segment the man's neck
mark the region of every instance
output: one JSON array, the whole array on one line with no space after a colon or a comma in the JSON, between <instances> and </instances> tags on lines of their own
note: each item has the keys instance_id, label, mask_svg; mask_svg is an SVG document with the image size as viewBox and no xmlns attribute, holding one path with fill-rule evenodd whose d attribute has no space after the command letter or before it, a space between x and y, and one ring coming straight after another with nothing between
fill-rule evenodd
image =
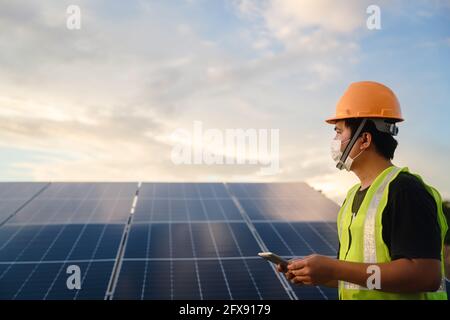
<instances>
[{"instance_id":1,"label":"man's neck","mask_svg":"<svg viewBox=\"0 0 450 320\"><path fill-rule=\"evenodd\" d=\"M359 164L353 171L358 177L361 183L361 191L369 187L381 172L382 172L389 167L393 165L392 162L381 157L375 156L377 157L367 157L364 162Z\"/></svg>"}]
</instances>

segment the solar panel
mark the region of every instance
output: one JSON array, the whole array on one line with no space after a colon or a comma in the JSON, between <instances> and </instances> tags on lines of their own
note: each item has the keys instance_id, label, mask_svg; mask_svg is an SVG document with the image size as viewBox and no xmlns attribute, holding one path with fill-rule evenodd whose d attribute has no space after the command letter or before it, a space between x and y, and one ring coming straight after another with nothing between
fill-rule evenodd
<instances>
[{"instance_id":1,"label":"solar panel","mask_svg":"<svg viewBox=\"0 0 450 320\"><path fill-rule=\"evenodd\" d=\"M7 221L0 228L0 299L337 299L337 290L320 287L300 287L291 285L268 263L257 256L260 251L271 250L289 259L314 253L336 256L337 238L335 223L338 206L304 183L144 183L140 186L136 183L62 183L18 185L0 183L0 205L12 199L17 199L23 202L18 210L6 210ZM68 290L66 283L68 275L66 268L71 265L79 266L82 276L82 290Z\"/></svg>"},{"instance_id":2,"label":"solar panel","mask_svg":"<svg viewBox=\"0 0 450 320\"><path fill-rule=\"evenodd\" d=\"M114 262L91 261L87 262L77 262L66 262L68 263L54 262L46 263L42 262L30 263L6 264L0 264L0 274L2 275L0 281L1 288L0 293L0 299L49 299L53 300L60 299L103 299L110 275ZM66 281L68 276L66 273L67 267L74 264L78 265L83 273L82 282L82 290L67 290Z\"/></svg>"},{"instance_id":3,"label":"solar panel","mask_svg":"<svg viewBox=\"0 0 450 320\"><path fill-rule=\"evenodd\" d=\"M2 182L0 185L0 226L7 222L7 220L19 210L26 204L33 199L35 195L44 190L49 184L43 183L32 183L14 182L8 183Z\"/></svg>"},{"instance_id":4,"label":"solar panel","mask_svg":"<svg viewBox=\"0 0 450 320\"><path fill-rule=\"evenodd\" d=\"M319 288L285 288L287 282L283 283L268 263L257 257L257 253L268 248L289 258L314 253L336 255L336 236L335 223L319 221L326 218L315 212L316 222L300 223L296 221L290 222L277 205L283 201L292 201L284 209L291 210L299 196L295 191L308 193L306 198L311 201L324 197L303 184L277 184L273 187L267 184L173 183L144 183L140 188L138 201L129 232L117 283L111 295L115 299L263 299L289 299L294 291L301 298L318 299L336 298L336 292ZM279 201L272 206L278 209L277 221L266 215L259 216L253 221L241 201L251 201L253 205L264 201L268 204ZM183 272L182 283L178 280L179 272ZM334 220L338 207L334 204Z\"/></svg>"},{"instance_id":5,"label":"solar panel","mask_svg":"<svg viewBox=\"0 0 450 320\"><path fill-rule=\"evenodd\" d=\"M0 292L0 299L104 299L107 288L130 211L137 184L54 183L38 191L31 202L13 215L0 229ZM75 265L81 270L83 290L69 290L66 282L68 277L67 267Z\"/></svg>"}]
</instances>

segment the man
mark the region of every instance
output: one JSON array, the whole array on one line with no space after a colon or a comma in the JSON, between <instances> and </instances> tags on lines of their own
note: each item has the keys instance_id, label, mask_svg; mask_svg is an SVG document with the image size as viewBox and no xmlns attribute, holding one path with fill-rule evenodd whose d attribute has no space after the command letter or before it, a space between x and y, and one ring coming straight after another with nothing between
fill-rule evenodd
<instances>
[{"instance_id":1,"label":"man","mask_svg":"<svg viewBox=\"0 0 450 320\"><path fill-rule=\"evenodd\" d=\"M361 182L351 188L339 212L337 224L340 247L337 259L316 255L309 256L302 259L292 260L286 269L279 265L278 270L285 273L288 280L300 285L325 285L339 288L339 299L446 299L444 270L443 243L447 229L447 225L442 209L442 201L437 191L424 183L420 177L409 173L408 168L397 168L391 163L398 142L392 137L398 133L396 122L403 121L399 103L394 93L387 87L379 83L366 81L351 84L338 103L335 116L325 121L335 125L336 136L332 143L332 157L337 163L337 168L354 172Z\"/></svg>"}]
</instances>

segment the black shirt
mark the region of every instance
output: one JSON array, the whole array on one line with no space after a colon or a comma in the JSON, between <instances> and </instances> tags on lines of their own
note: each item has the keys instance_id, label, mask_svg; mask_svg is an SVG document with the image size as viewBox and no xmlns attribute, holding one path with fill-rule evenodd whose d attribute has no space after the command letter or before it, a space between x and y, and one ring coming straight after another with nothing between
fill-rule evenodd
<instances>
[{"instance_id":1,"label":"black shirt","mask_svg":"<svg viewBox=\"0 0 450 320\"><path fill-rule=\"evenodd\" d=\"M437 212L436 203L431 195L427 191L423 185L414 175L402 171L390 184L387 204L383 212L382 221L382 233L383 239L389 250L392 260L403 258L441 259L441 246L440 229L437 218ZM368 188L357 191L352 206L352 212L357 212L367 192Z\"/></svg>"}]
</instances>

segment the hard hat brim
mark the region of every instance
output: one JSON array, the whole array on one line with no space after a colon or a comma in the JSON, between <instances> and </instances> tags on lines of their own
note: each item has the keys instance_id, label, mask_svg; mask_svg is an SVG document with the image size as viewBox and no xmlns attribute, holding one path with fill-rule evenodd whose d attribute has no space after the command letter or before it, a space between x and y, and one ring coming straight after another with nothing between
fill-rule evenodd
<instances>
[{"instance_id":1,"label":"hard hat brim","mask_svg":"<svg viewBox=\"0 0 450 320\"><path fill-rule=\"evenodd\" d=\"M332 117L325 120L326 123L330 124L334 124L339 121L342 120L356 118L366 118L371 119L369 118L384 119L389 119L394 121L395 122L401 122L405 120L403 118L395 117L389 117L377 115L369 115L359 116L355 115L353 116L344 116Z\"/></svg>"}]
</instances>

